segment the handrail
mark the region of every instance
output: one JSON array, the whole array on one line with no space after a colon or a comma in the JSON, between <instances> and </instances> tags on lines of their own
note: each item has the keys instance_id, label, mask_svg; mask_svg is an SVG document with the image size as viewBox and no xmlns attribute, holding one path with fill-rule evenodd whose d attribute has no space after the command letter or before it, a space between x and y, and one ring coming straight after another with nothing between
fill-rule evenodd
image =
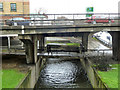
<instances>
[{"instance_id":1,"label":"handrail","mask_svg":"<svg viewBox=\"0 0 120 90\"><path fill-rule=\"evenodd\" d=\"M34 25L32 26L39 25L76 25L80 24L78 25L89 23L95 24L98 23L103 23L118 24L118 22L120 19L120 13L78 13L74 14L1 14L0 17L1 15L0 19L0 23L3 23L3 25L16 25L16 22L21 21L19 22L23 22L22 21L27 23L27 25ZM21 20L23 19L19 20L20 19L17 20L12 19L15 18L19 18L19 17L23 18L26 20ZM87 14L92 14L92 16L90 17L86 17ZM11 20L9 19L12 18ZM101 17L102 16L104 17ZM10 21L12 22L9 22Z\"/></svg>"},{"instance_id":2,"label":"handrail","mask_svg":"<svg viewBox=\"0 0 120 90\"><path fill-rule=\"evenodd\" d=\"M1 14L0 16L17 16L30 15L84 15L88 14L99 15L120 15L120 13L76 13L72 14L70 13L66 13L64 14Z\"/></svg>"}]
</instances>

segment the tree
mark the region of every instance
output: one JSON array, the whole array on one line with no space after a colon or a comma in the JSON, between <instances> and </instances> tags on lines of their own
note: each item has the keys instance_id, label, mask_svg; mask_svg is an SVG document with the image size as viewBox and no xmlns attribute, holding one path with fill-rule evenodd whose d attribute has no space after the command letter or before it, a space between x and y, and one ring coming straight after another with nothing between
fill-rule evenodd
<instances>
[{"instance_id":1,"label":"tree","mask_svg":"<svg viewBox=\"0 0 120 90\"><path fill-rule=\"evenodd\" d=\"M48 11L44 8L38 8L40 9L35 9L35 13L38 14L48 13L46 12Z\"/></svg>"}]
</instances>

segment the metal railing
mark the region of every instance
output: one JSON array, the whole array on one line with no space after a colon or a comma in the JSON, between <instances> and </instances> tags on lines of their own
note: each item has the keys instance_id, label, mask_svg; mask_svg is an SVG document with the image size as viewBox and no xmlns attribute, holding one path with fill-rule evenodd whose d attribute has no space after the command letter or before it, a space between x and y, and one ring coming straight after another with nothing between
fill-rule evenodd
<instances>
[{"instance_id":1,"label":"metal railing","mask_svg":"<svg viewBox=\"0 0 120 90\"><path fill-rule=\"evenodd\" d=\"M34 26L47 25L77 25L92 24L99 24L97 23L101 24L99 23L104 24L104 23L113 24L118 24L118 21L120 21L120 13L80 13L76 14L6 14L0 15L1 18L0 23L2 25L6 25L7 23L5 22L9 22L13 23L10 25L15 25L16 22L18 25L23 22L25 23L29 23L30 26ZM14 20L14 18L22 18L20 17L24 18L24 20L19 20L19 19ZM86 17L87 14L92 14L92 16L90 17Z\"/></svg>"}]
</instances>

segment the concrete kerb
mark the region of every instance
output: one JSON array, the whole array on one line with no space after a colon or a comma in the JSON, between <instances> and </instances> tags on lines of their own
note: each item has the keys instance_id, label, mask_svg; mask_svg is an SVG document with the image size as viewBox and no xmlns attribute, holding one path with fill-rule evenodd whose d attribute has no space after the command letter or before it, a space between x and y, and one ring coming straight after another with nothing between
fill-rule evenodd
<instances>
[{"instance_id":1,"label":"concrete kerb","mask_svg":"<svg viewBox=\"0 0 120 90\"><path fill-rule=\"evenodd\" d=\"M34 88L35 82L35 77L31 77L35 75L32 75L35 73L32 71L36 71L35 70L35 65L32 65L29 69L25 76L24 77L20 82L16 88L18 89L23 88ZM34 70L33 70L33 69L34 69Z\"/></svg>"},{"instance_id":2,"label":"concrete kerb","mask_svg":"<svg viewBox=\"0 0 120 90\"><path fill-rule=\"evenodd\" d=\"M30 69L27 73L17 86L16 88L21 88L21 87L23 83L27 78L28 76L31 72L31 71Z\"/></svg>"},{"instance_id":3,"label":"concrete kerb","mask_svg":"<svg viewBox=\"0 0 120 90\"><path fill-rule=\"evenodd\" d=\"M102 84L103 86L103 88L107 88L109 90L109 88L107 84L102 81L100 76L97 71L94 67L92 67L94 71L94 73L98 76L96 77L100 80L99 81L101 84L99 84L100 89L101 88L100 85Z\"/></svg>"}]
</instances>

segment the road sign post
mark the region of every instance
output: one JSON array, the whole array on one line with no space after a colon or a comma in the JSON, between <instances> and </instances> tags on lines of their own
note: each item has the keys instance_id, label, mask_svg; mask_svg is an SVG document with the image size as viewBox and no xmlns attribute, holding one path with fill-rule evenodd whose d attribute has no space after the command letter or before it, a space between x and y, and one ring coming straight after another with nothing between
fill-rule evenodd
<instances>
[{"instance_id":1,"label":"road sign post","mask_svg":"<svg viewBox=\"0 0 120 90\"><path fill-rule=\"evenodd\" d=\"M91 14L92 11L93 13L94 9L93 7L87 7L86 12L87 12L86 17L92 17L93 14Z\"/></svg>"}]
</instances>

